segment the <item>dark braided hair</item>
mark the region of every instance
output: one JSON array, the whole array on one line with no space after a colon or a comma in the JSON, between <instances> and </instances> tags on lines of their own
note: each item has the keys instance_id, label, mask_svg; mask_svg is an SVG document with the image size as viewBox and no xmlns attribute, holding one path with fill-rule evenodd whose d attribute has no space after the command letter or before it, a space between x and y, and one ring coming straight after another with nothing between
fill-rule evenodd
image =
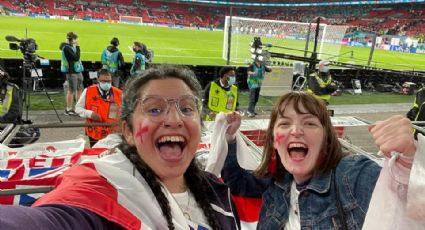
<instances>
[{"instance_id":1,"label":"dark braided hair","mask_svg":"<svg viewBox=\"0 0 425 230\"><path fill-rule=\"evenodd\" d=\"M184 175L187 185L189 189L192 193L195 199L203 211L206 218L209 224L212 229L221 229L213 210L211 206L212 198L206 194L212 194L215 192L207 185L208 183L204 172L200 169L198 161L194 158L191 162L189 166Z\"/></svg>"},{"instance_id":2,"label":"dark braided hair","mask_svg":"<svg viewBox=\"0 0 425 230\"><path fill-rule=\"evenodd\" d=\"M126 84L123 96L123 101L121 111L121 120L125 121L131 131L133 131L132 116L136 106L136 100L140 95L142 89L149 81L154 80L173 78L182 80L191 90L194 95L199 97L201 87L194 74L191 70L185 68L168 65L162 65L155 68L148 69L139 77L131 79ZM119 147L123 153L133 164L149 185L159 204L162 212L168 224L168 229L176 229L172 222L171 209L168 200L162 190L162 186L157 175L140 157L135 146L129 145L124 138ZM209 187L204 173L198 165L196 159L192 159L190 164L184 175L187 186L194 196L197 202L203 211L207 219L210 226L214 229L220 229L217 219L210 204L212 200L207 194L213 193Z\"/></svg>"}]
</instances>

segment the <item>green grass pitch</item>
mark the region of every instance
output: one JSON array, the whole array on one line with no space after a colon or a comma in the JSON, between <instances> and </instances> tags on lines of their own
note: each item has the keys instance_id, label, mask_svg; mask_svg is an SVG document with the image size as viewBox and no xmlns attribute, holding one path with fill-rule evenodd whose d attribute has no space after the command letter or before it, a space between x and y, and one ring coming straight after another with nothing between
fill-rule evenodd
<instances>
[{"instance_id":1,"label":"green grass pitch","mask_svg":"<svg viewBox=\"0 0 425 230\"><path fill-rule=\"evenodd\" d=\"M120 24L104 23L83 21L59 20L23 17L0 16L0 58L22 58L20 51L13 51L9 49L9 43L3 38L7 35L13 35L19 38L29 37L35 39L38 45L37 54L48 59L60 60L60 52L59 47L60 43L65 41L67 31L73 31L78 34L82 53L82 60L91 61L99 61L101 52L109 43L112 37L118 37L120 41L120 49L123 53L126 62L131 62L133 57L131 48L134 41L140 41L146 44L149 48L153 49L155 54L154 63L165 63L199 65L224 65L226 61L222 59L223 39L223 31L213 31L189 29L178 29L162 27ZM424 54L411 54L396 52L390 52L382 50L375 50L372 62L373 66L384 68L412 70L425 70ZM353 59L348 54L338 60L360 64L365 64L369 56L370 49L343 46L340 52L345 53L353 50ZM275 44L298 49L303 49L305 45L302 41L281 40ZM272 48L272 52L283 52L301 55L301 51L297 53L290 51ZM240 46L248 53L250 38L247 38L247 44Z\"/></svg>"}]
</instances>

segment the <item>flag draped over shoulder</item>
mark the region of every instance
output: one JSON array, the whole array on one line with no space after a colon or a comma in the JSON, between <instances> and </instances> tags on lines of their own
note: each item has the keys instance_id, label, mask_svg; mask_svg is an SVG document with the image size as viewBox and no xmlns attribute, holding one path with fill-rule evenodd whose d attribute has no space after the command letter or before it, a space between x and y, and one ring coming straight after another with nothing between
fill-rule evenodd
<instances>
[{"instance_id":1,"label":"flag draped over shoulder","mask_svg":"<svg viewBox=\"0 0 425 230\"><path fill-rule=\"evenodd\" d=\"M29 205L37 206L45 204L59 203L72 205L88 209L129 229L148 229L152 227L156 229L168 229L167 223L151 190L145 181L124 155L113 147L121 141L119 136L109 136L90 149L84 149L85 143L84 139L78 139L58 142L36 143L20 148L12 149L0 144L0 189L8 189L31 188L42 186L52 186L56 189L47 194L28 194L9 196L0 196L0 204ZM233 200L237 206L237 210L241 220L242 229L255 229L261 203L261 199L256 199L234 196ZM164 193L169 199L173 218L173 222L177 229L189 229L183 214L170 193L164 189ZM198 148L198 159L200 151L206 162L212 146L208 136L208 140L202 140Z\"/></svg>"},{"instance_id":2,"label":"flag draped over shoulder","mask_svg":"<svg viewBox=\"0 0 425 230\"><path fill-rule=\"evenodd\" d=\"M87 209L96 213L111 221L115 222L128 229L169 229L166 221L152 191L144 179L135 169L132 163L117 149L115 152L105 155L98 159L91 159L71 168L58 178L56 184L57 188L51 192L41 197L33 206L38 206L48 204L64 204L71 205ZM169 191L163 185L163 191L169 201L174 224L177 229L189 229L189 225L181 210Z\"/></svg>"}]
</instances>

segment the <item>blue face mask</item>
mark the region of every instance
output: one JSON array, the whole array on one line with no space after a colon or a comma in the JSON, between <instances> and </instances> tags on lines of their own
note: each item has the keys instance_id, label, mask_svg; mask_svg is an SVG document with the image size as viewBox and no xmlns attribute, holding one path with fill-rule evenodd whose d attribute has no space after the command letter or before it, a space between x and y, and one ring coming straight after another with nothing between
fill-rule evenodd
<instances>
[{"instance_id":1,"label":"blue face mask","mask_svg":"<svg viewBox=\"0 0 425 230\"><path fill-rule=\"evenodd\" d=\"M230 76L228 82L229 85L234 85L236 82L236 77L234 76Z\"/></svg>"},{"instance_id":2,"label":"blue face mask","mask_svg":"<svg viewBox=\"0 0 425 230\"><path fill-rule=\"evenodd\" d=\"M112 86L110 82L99 82L99 85L100 89L106 92L110 90Z\"/></svg>"}]
</instances>

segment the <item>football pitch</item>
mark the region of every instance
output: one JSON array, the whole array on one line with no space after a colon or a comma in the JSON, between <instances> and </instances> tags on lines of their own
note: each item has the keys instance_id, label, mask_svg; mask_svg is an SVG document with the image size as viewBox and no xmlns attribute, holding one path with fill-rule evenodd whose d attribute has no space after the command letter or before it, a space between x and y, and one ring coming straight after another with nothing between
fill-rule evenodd
<instances>
[{"instance_id":1,"label":"football pitch","mask_svg":"<svg viewBox=\"0 0 425 230\"><path fill-rule=\"evenodd\" d=\"M112 37L118 37L120 41L119 47L123 54L126 62L132 62L133 54L131 47L134 41L144 42L149 48L154 50L154 63L164 63L198 65L225 65L226 61L222 59L223 39L224 31L216 31L149 26L82 21L60 20L24 17L0 16L0 58L22 58L21 52L9 50L9 43L3 38L8 35L12 35L18 38L34 38L38 46L37 54L48 59L58 60L62 57L59 48L60 43L65 42L67 33L72 31L78 34L81 47L81 59L87 61L99 61L102 50L108 45ZM425 70L424 54L413 54L380 50L375 50L371 64L374 67L409 70ZM351 63L366 65L371 49L356 47L342 46L340 53L347 53L338 60ZM304 41L282 40L277 45L298 49L303 49L305 45ZM290 54L294 54L293 52L271 48L272 52L284 52ZM244 49L249 50L249 37L246 46L240 46ZM248 63L230 63L234 65L245 65Z\"/></svg>"}]
</instances>

